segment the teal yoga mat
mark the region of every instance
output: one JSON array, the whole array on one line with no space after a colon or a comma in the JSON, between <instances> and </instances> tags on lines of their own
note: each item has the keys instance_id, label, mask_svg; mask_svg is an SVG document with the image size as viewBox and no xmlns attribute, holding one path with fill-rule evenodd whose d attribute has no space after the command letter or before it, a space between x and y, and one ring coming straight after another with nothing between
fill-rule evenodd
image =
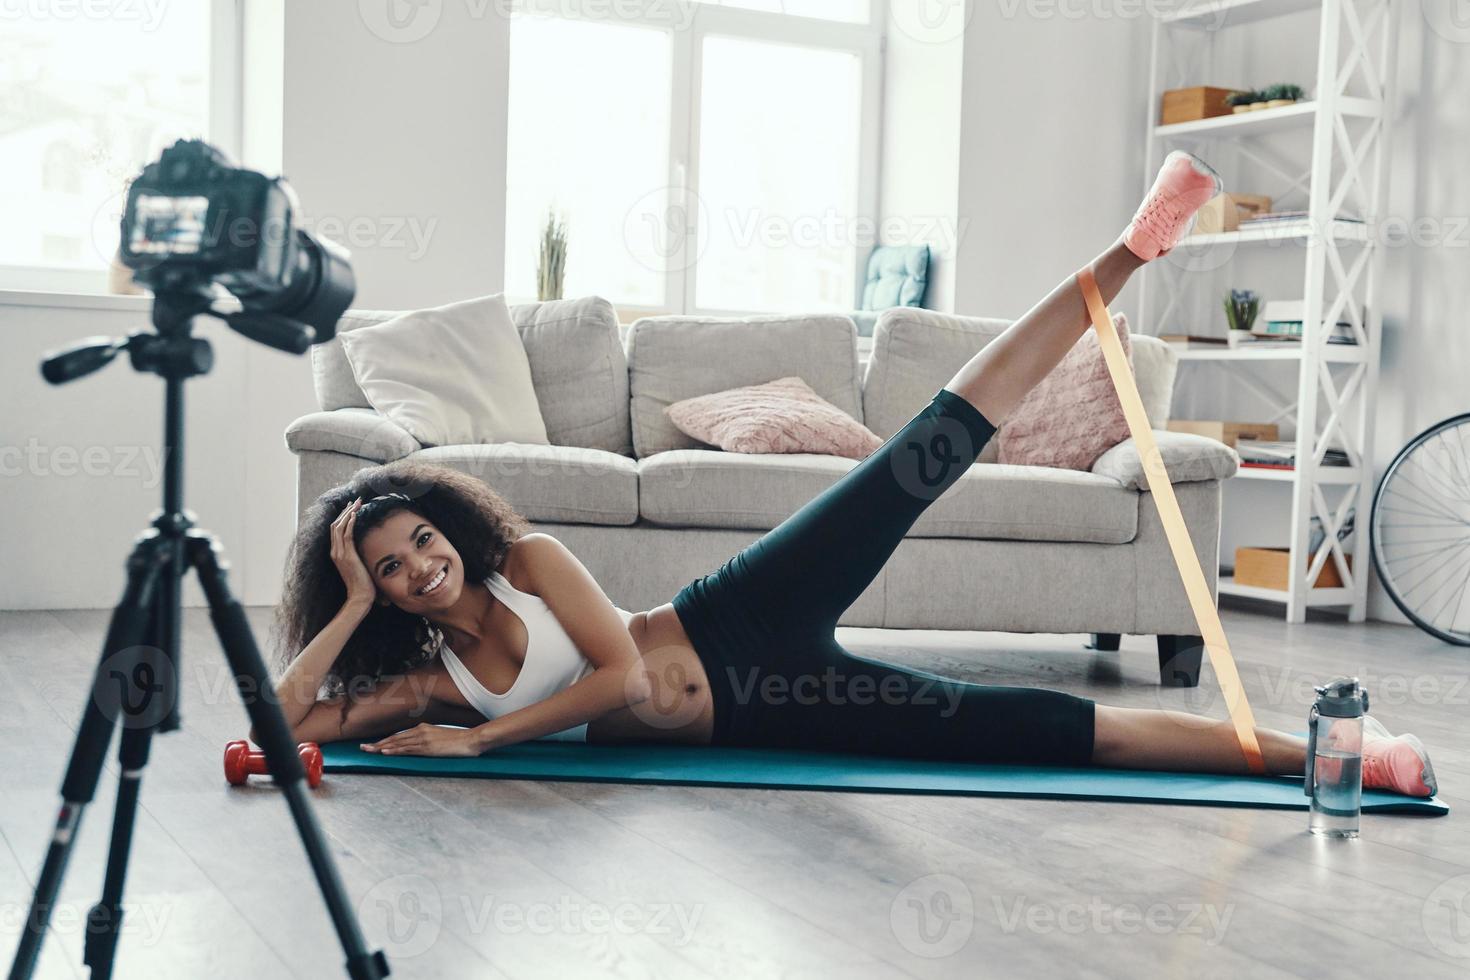
<instances>
[{"instance_id":1,"label":"teal yoga mat","mask_svg":"<svg viewBox=\"0 0 1470 980\"><path fill-rule=\"evenodd\" d=\"M1300 778L1188 774L1108 769L1001 766L801 751L688 746L594 745L549 741L518 744L474 758L388 757L362 752L355 743L341 742L322 745L327 772L544 780L831 790L1128 801L1306 810ZM1450 809L1441 802L1370 790L1363 793L1364 812L1445 815Z\"/></svg>"}]
</instances>

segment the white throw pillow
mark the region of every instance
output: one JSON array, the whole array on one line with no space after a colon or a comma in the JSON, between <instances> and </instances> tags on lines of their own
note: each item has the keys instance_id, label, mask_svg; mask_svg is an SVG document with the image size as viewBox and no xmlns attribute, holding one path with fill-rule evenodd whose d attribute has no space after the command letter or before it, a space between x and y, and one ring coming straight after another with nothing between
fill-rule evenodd
<instances>
[{"instance_id":1,"label":"white throw pillow","mask_svg":"<svg viewBox=\"0 0 1470 980\"><path fill-rule=\"evenodd\" d=\"M407 313L377 325L338 334L356 380L374 409L412 434L424 447L509 442L545 444L549 442L533 385L528 358L502 294Z\"/></svg>"}]
</instances>

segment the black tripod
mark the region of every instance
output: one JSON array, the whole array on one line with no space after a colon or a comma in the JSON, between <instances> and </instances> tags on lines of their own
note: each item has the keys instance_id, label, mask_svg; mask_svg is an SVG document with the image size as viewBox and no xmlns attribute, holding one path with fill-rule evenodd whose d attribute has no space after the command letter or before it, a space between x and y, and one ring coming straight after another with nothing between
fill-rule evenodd
<instances>
[{"instance_id":1,"label":"black tripod","mask_svg":"<svg viewBox=\"0 0 1470 980\"><path fill-rule=\"evenodd\" d=\"M95 980L110 978L122 919L122 896L141 780L154 733L179 728L178 697L181 579L192 567L203 586L215 628L273 776L283 792L345 954L347 974L355 980L375 980L390 973L382 951L369 952L305 790L305 774L280 708L269 696L269 676L240 603L230 594L215 538L194 528L182 504L183 381L210 371L214 356L207 340L190 336L192 318L210 311L211 296L202 289L157 297L151 318L157 332L137 331L124 340L97 337L45 359L42 374L56 385L96 371L126 348L134 368L166 379L164 440L165 472L162 510L137 540L127 562L127 584L111 618L101 657L61 789L63 800L9 980L31 977L85 807L93 798L114 727L122 726L119 756L121 774L102 897L87 913L84 960ZM285 319L255 317L250 323L222 314L235 329L282 349L301 352L311 340L311 329Z\"/></svg>"}]
</instances>

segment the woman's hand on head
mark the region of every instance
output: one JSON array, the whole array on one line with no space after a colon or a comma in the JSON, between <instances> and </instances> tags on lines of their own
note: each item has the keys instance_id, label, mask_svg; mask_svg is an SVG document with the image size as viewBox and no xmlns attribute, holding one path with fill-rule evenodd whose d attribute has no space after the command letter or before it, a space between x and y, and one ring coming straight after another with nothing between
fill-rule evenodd
<instances>
[{"instance_id":1,"label":"woman's hand on head","mask_svg":"<svg viewBox=\"0 0 1470 980\"><path fill-rule=\"evenodd\" d=\"M473 757L482 754L484 747L475 729L450 727L425 723L420 724L372 743L362 743L359 748L374 754L455 757Z\"/></svg>"},{"instance_id":2,"label":"woman's hand on head","mask_svg":"<svg viewBox=\"0 0 1470 980\"><path fill-rule=\"evenodd\" d=\"M357 551L353 535L353 528L362 504L361 499L356 499L345 508L332 524L329 533L331 537L331 558L346 587L348 602L370 606L376 595L376 589L371 574Z\"/></svg>"}]
</instances>

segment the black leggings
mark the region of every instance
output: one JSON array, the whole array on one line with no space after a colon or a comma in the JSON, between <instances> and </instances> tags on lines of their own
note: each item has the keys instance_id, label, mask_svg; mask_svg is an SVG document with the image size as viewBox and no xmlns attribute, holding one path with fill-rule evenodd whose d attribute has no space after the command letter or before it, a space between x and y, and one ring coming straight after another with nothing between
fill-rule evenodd
<instances>
[{"instance_id":1,"label":"black leggings","mask_svg":"<svg viewBox=\"0 0 1470 980\"><path fill-rule=\"evenodd\" d=\"M687 584L672 603L709 676L714 703L714 744L812 749L980 762L1085 766L1091 765L1095 702L1061 692L978 685L856 657L837 643L834 633L838 619L872 581L920 514L967 470L996 430L973 405L943 388L923 411L838 481L712 573Z\"/></svg>"}]
</instances>

